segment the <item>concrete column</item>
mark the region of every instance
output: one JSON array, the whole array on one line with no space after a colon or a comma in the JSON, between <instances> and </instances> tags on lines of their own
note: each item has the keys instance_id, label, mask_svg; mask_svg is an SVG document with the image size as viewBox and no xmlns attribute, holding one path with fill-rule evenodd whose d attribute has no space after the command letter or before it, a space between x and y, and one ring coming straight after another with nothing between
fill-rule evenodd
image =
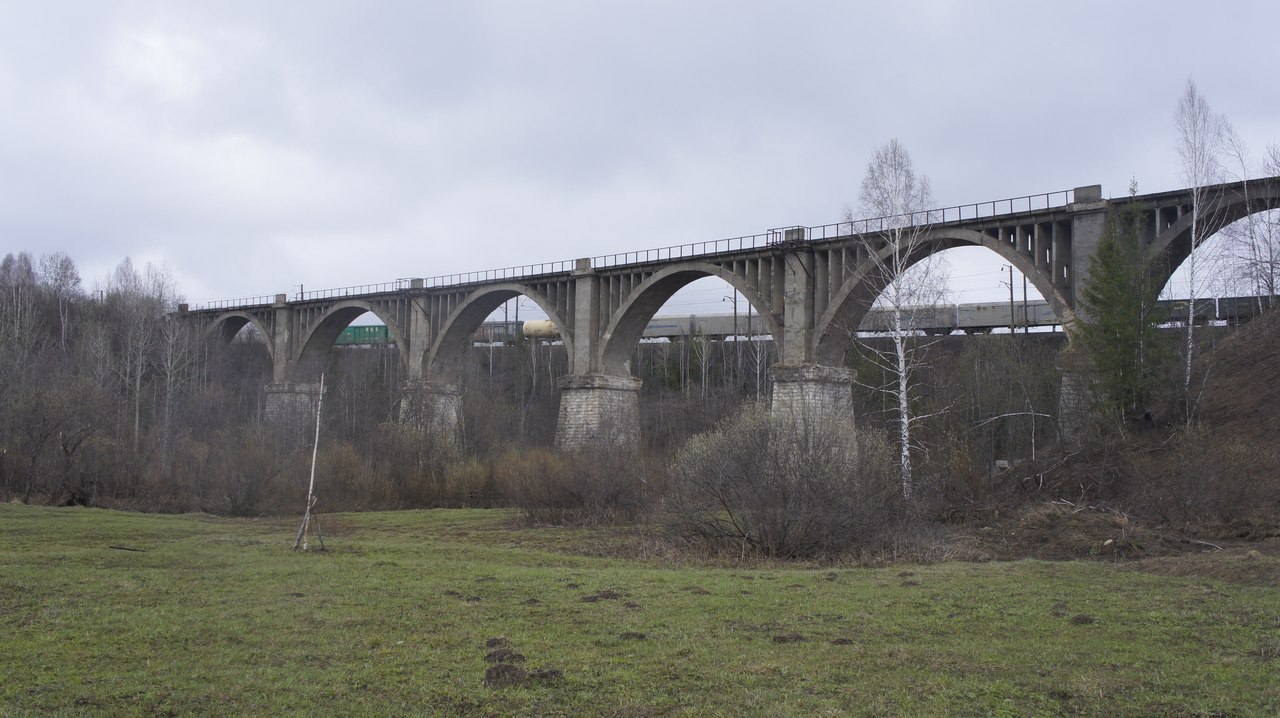
<instances>
[{"instance_id":1,"label":"concrete column","mask_svg":"<svg viewBox=\"0 0 1280 718\"><path fill-rule=\"evenodd\" d=\"M460 443L462 423L462 396L460 387L453 383L425 380L409 380L403 384L400 411L400 422L417 426L445 444L456 445Z\"/></svg>"},{"instance_id":2,"label":"concrete column","mask_svg":"<svg viewBox=\"0 0 1280 718\"><path fill-rule=\"evenodd\" d=\"M1076 311L1078 317L1083 315L1079 300L1083 287L1087 284L1090 261L1104 232L1107 207L1107 202L1101 198L1101 185L1093 185L1074 189L1074 202L1070 207L1073 213L1071 219L1071 244L1070 263L1071 271L1068 294L1072 309Z\"/></svg>"},{"instance_id":3,"label":"concrete column","mask_svg":"<svg viewBox=\"0 0 1280 718\"><path fill-rule=\"evenodd\" d=\"M634 377L597 374L565 375L560 381L561 392L556 437L556 448L573 450L604 445L635 449L639 444L640 433L639 410L639 392L642 382Z\"/></svg>"},{"instance_id":4,"label":"concrete column","mask_svg":"<svg viewBox=\"0 0 1280 718\"><path fill-rule=\"evenodd\" d=\"M286 383L289 378L289 370L292 364L291 339L292 317L292 311L287 302L287 294L276 294L273 306L273 317L271 329L271 336L266 338L272 345L273 369L273 381L278 384Z\"/></svg>"},{"instance_id":5,"label":"concrete column","mask_svg":"<svg viewBox=\"0 0 1280 718\"><path fill-rule=\"evenodd\" d=\"M572 329L572 353L569 357L568 369L571 374L584 375L599 371L599 353L596 346L596 339L599 333L600 280L592 266L589 258L577 259L573 275L574 287Z\"/></svg>"},{"instance_id":6,"label":"concrete column","mask_svg":"<svg viewBox=\"0 0 1280 718\"><path fill-rule=\"evenodd\" d=\"M783 298L783 324L781 341L777 343L780 364L797 365L812 362L812 341L814 322L814 255L811 248L802 247L785 253L783 259L785 267L784 280L781 290ZM780 289L775 287L775 293Z\"/></svg>"},{"instance_id":7,"label":"concrete column","mask_svg":"<svg viewBox=\"0 0 1280 718\"><path fill-rule=\"evenodd\" d=\"M409 380L420 380L424 375L426 354L431 340L429 317L426 312L426 296L411 296L408 311L407 333L406 342L408 346L407 373ZM409 287L414 290L421 290L425 287L424 279L413 278Z\"/></svg>"}]
</instances>

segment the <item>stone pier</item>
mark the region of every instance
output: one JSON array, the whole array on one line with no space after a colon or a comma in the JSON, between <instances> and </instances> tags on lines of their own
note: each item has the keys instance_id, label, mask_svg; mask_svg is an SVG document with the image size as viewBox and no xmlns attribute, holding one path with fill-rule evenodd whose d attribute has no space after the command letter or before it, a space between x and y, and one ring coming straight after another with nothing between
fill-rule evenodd
<instances>
[{"instance_id":1,"label":"stone pier","mask_svg":"<svg viewBox=\"0 0 1280 718\"><path fill-rule=\"evenodd\" d=\"M417 426L445 443L455 445L460 443L462 423L462 394L459 386L449 382L414 380L405 382L402 391L399 421Z\"/></svg>"},{"instance_id":2,"label":"stone pier","mask_svg":"<svg viewBox=\"0 0 1280 718\"><path fill-rule=\"evenodd\" d=\"M774 365L771 369L773 384L770 409L770 415L776 420L790 424L797 435L812 437L817 429L843 423L851 432L855 428L852 400L853 370L816 364Z\"/></svg>"},{"instance_id":3,"label":"stone pier","mask_svg":"<svg viewBox=\"0 0 1280 718\"><path fill-rule=\"evenodd\" d=\"M804 417L825 418L847 416L852 410L852 391L853 373L850 369L813 364L775 365L771 367L773 384L771 414L776 417Z\"/></svg>"},{"instance_id":4,"label":"stone pier","mask_svg":"<svg viewBox=\"0 0 1280 718\"><path fill-rule=\"evenodd\" d=\"M567 375L561 378L560 385L561 390L556 438L557 449L575 450L595 446L638 447L640 442L639 393L642 382L634 377L597 374Z\"/></svg>"},{"instance_id":5,"label":"stone pier","mask_svg":"<svg viewBox=\"0 0 1280 718\"><path fill-rule=\"evenodd\" d=\"M278 426L306 426L313 425L315 420L314 414L320 387L318 383L274 382L266 385L263 412L266 423Z\"/></svg>"},{"instance_id":6,"label":"stone pier","mask_svg":"<svg viewBox=\"0 0 1280 718\"><path fill-rule=\"evenodd\" d=\"M1096 400L1094 390L1095 368L1091 360L1082 350L1069 347L1059 353L1055 364L1061 376L1058 406L1058 416L1060 436L1064 444L1070 445L1077 444L1083 440L1087 431L1090 413Z\"/></svg>"}]
</instances>

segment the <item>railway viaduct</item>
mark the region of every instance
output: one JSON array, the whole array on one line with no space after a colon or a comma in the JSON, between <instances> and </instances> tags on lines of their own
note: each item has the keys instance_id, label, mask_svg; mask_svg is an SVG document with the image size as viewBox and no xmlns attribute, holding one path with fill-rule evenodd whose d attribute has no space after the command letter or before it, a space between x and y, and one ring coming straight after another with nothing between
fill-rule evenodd
<instances>
[{"instance_id":1,"label":"railway viaduct","mask_svg":"<svg viewBox=\"0 0 1280 718\"><path fill-rule=\"evenodd\" d=\"M1045 298L1065 326L1080 318L1079 297L1110 207L1136 203L1143 219L1143 241L1147 246L1151 270L1162 283L1191 253L1192 190L1187 189L1107 200L1095 184L1061 192L927 211L907 217L861 220L814 227L790 227L750 236L589 258L374 285L217 302L178 311L209 338L229 341L247 324L253 324L265 339L274 372L265 403L268 417L312 404L321 371L340 332L359 315L370 311L385 323L409 377L401 416L443 432L457 432L462 402L458 379L474 331L504 302L520 294L537 303L561 329L570 371L562 380L556 443L563 448L634 441L639 434L639 381L630 374L629 360L648 321L677 290L701 277L716 276L730 284L754 306L777 348L771 411L808 421L848 410L852 376L843 366L852 333L886 284L870 253L886 254L885 229L905 222L926 232L925 252L907 260L912 264L929 254L961 246L982 246L1019 269ZM1249 214L1280 207L1280 176L1203 188L1200 235L1205 237ZM1082 381L1074 363L1064 360L1063 403L1078 402Z\"/></svg>"}]
</instances>

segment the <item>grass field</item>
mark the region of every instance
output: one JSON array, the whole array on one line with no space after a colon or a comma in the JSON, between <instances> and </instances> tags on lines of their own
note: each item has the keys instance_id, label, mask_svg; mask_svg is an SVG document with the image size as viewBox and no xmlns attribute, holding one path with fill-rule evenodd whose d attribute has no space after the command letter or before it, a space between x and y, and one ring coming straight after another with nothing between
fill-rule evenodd
<instances>
[{"instance_id":1,"label":"grass field","mask_svg":"<svg viewBox=\"0 0 1280 718\"><path fill-rule=\"evenodd\" d=\"M953 563L885 568L663 565L661 561L583 555L642 540L622 531L517 527L510 512L465 510L353 514L323 517L328 553L291 551L296 520L249 520L0 505L0 715L604 715L621 716L940 715L1081 715L1280 715L1280 591L1276 587L1157 575L1111 564L1086 562ZM1276 557L1256 555L1240 559L1276 563Z\"/></svg>"}]
</instances>

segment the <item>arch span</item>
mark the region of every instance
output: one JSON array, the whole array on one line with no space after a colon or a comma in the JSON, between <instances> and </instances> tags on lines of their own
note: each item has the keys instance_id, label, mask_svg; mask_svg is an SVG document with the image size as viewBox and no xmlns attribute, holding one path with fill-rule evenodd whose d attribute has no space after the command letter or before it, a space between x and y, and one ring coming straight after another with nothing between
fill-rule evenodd
<instances>
[{"instance_id":1,"label":"arch span","mask_svg":"<svg viewBox=\"0 0 1280 718\"><path fill-rule=\"evenodd\" d=\"M603 373L613 375L628 375L627 364L648 323L667 300L683 287L699 279L710 276L722 279L743 295L755 309L771 334L776 337L781 336L781 325L771 313L759 311L765 305L758 290L747 282L746 278L710 262L687 262L662 269L649 277L635 289L609 319L601 338L601 346L598 364Z\"/></svg>"},{"instance_id":2,"label":"arch span","mask_svg":"<svg viewBox=\"0 0 1280 718\"><path fill-rule=\"evenodd\" d=\"M1207 199L1206 206L1198 214L1197 219L1200 224L1198 247L1230 225L1251 215L1280 208L1280 177L1248 184L1236 183L1205 188ZM1181 265L1190 257L1194 249L1191 245L1192 214L1189 206L1179 207L1179 217L1162 228L1159 219L1168 209L1155 206L1146 210L1153 214L1149 221L1156 231L1148 249L1148 260L1152 277L1160 284L1162 291Z\"/></svg>"},{"instance_id":3,"label":"arch span","mask_svg":"<svg viewBox=\"0 0 1280 718\"><path fill-rule=\"evenodd\" d=\"M303 349L299 352L293 373L293 380L306 382L317 381L326 361L340 334L354 320L367 312L373 314L386 325L389 337L396 345L403 367L407 367L409 356L406 334L396 322L369 302L354 299L340 302L329 308L321 318L314 322L301 343Z\"/></svg>"},{"instance_id":4,"label":"arch span","mask_svg":"<svg viewBox=\"0 0 1280 718\"><path fill-rule=\"evenodd\" d=\"M872 259L864 260L847 280L823 314L816 319L814 356L821 363L838 366L843 362L851 332L859 326L875 301L888 285L888 278L880 272L881 262L890 255L888 244L878 250L879 263ZM1064 325L1074 321L1075 314L1065 294L1046 273L1037 268L1032 257L1007 243L977 231L952 227L929 230L918 252L907 257L906 270L929 257L950 249L970 246L985 247L1022 272L1048 302L1053 312Z\"/></svg>"},{"instance_id":5,"label":"arch span","mask_svg":"<svg viewBox=\"0 0 1280 718\"><path fill-rule=\"evenodd\" d=\"M527 285L516 283L505 283L485 287L469 294L461 303L442 323L428 352L426 363L428 378L449 381L455 380L462 370L463 359L475 333L486 319L503 303L517 296L525 296L535 302L559 328L567 353L572 356L573 349L573 327L557 309L551 299Z\"/></svg>"},{"instance_id":6,"label":"arch span","mask_svg":"<svg viewBox=\"0 0 1280 718\"><path fill-rule=\"evenodd\" d=\"M230 344L238 333L247 325L253 325L263 339L263 343L273 364L276 359L270 332L260 319L247 312L233 311L218 316L204 331L204 337L206 341L216 340L223 344Z\"/></svg>"}]
</instances>

